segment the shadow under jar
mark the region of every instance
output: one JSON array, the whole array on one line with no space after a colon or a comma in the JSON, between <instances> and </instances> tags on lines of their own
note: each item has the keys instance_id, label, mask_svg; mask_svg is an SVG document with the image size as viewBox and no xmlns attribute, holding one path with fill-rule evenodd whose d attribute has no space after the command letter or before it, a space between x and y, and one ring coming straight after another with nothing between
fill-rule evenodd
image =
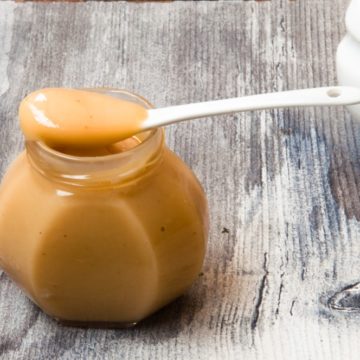
<instances>
[{"instance_id":1,"label":"shadow under jar","mask_svg":"<svg viewBox=\"0 0 360 360\"><path fill-rule=\"evenodd\" d=\"M4 270L42 310L54 318L71 325L84 326L127 327L135 324L171 301L186 291L200 272L203 262L208 232L208 212L206 198L201 186L193 173L164 143L164 132L160 129L135 136L137 144L123 151L101 156L74 156L52 149L40 142L28 142L24 153L20 154L6 173L0 188L0 265ZM103 90L107 94L135 102L147 108L152 107L147 101L136 95L120 90Z\"/></svg>"}]
</instances>

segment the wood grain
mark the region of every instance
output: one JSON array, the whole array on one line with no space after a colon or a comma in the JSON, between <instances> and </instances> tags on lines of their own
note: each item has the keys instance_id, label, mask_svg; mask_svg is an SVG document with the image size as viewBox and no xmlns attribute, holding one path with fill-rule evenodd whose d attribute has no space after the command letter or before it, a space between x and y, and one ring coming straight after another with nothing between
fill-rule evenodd
<instances>
[{"instance_id":1,"label":"wood grain","mask_svg":"<svg viewBox=\"0 0 360 360\"><path fill-rule=\"evenodd\" d=\"M2 272L0 279L0 358L5 359L334 359L355 359L359 357L360 286L351 287L360 281L360 124L351 119L343 108L310 108L246 113L201 120L172 126L167 129L168 144L193 168L206 190L210 204L211 228L207 256L203 272L190 292L133 329L123 330L74 329L61 327L38 310ZM67 3L26 3L0 2L0 135L1 175L24 145L18 128L16 114L19 101L28 91L47 86L95 87L106 86L130 89L143 95L158 106L238 96L262 92L336 84L334 59L337 45L344 34L343 16L347 4L344 0L310 0L253 1L144 3L104 2Z\"/></svg>"}]
</instances>

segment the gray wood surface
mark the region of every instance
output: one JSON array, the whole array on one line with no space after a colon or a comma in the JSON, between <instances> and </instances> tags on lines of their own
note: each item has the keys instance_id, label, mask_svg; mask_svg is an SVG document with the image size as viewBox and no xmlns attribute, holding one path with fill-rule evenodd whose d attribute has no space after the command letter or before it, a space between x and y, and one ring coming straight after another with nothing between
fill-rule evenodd
<instances>
[{"instance_id":1,"label":"gray wood surface","mask_svg":"<svg viewBox=\"0 0 360 360\"><path fill-rule=\"evenodd\" d=\"M355 285L360 281L360 126L341 108L311 108L247 113L201 120L172 126L167 129L168 144L195 170L207 193L210 205L211 225L208 249L203 272L190 292L133 329L121 330L76 329L61 327L38 310L4 274L0 274L0 359L341 359L359 359L360 291ZM145 3L102 2L72 3L26 3L0 2L0 137L1 175L23 146L16 115L19 101L28 91L47 86L95 87L100 86L127 88L143 95L158 106L238 96L262 92L336 84L335 55L337 45L344 33L343 17L348 0L257 1Z\"/></svg>"}]
</instances>

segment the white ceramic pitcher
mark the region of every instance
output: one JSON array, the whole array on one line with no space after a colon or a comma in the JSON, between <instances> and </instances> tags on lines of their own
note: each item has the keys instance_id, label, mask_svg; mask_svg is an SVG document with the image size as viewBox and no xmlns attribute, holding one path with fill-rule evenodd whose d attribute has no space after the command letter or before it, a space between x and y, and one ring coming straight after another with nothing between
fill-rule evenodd
<instances>
[{"instance_id":1,"label":"white ceramic pitcher","mask_svg":"<svg viewBox=\"0 0 360 360\"><path fill-rule=\"evenodd\" d=\"M336 60L337 64L337 72L338 80L341 85L360 87L360 0L352 0L347 10L345 20L346 24L347 34L341 42L338 47ZM354 118L360 121L360 105L354 105L348 107Z\"/></svg>"}]
</instances>

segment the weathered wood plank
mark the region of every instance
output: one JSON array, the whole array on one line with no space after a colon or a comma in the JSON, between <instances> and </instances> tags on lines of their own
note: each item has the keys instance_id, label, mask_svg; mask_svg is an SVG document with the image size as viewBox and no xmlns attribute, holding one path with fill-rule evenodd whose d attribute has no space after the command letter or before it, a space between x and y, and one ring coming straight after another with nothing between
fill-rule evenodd
<instances>
[{"instance_id":1,"label":"weathered wood plank","mask_svg":"<svg viewBox=\"0 0 360 360\"><path fill-rule=\"evenodd\" d=\"M211 229L204 273L188 294L133 329L125 330L70 329L59 326L37 310L2 273L0 280L0 357L7 359L101 359L123 358L134 359L235 359L350 359L359 357L359 313L348 309L360 309L360 303L357 297L341 301L340 295L333 299L343 311L330 308L328 303L335 293L360 280L360 184L360 126L340 108L282 110L239 114L171 126L167 132L168 143L196 172L207 192L211 211ZM43 86L69 86L78 87L101 86L124 87L140 93L159 106L278 90L336 84L334 57L337 45L344 33L343 18L346 0L307 0L289 1L257 1L145 3L104 2L70 3L0 3L0 133L1 175L22 147L22 138L16 123L17 104L27 92Z\"/></svg>"}]
</instances>

